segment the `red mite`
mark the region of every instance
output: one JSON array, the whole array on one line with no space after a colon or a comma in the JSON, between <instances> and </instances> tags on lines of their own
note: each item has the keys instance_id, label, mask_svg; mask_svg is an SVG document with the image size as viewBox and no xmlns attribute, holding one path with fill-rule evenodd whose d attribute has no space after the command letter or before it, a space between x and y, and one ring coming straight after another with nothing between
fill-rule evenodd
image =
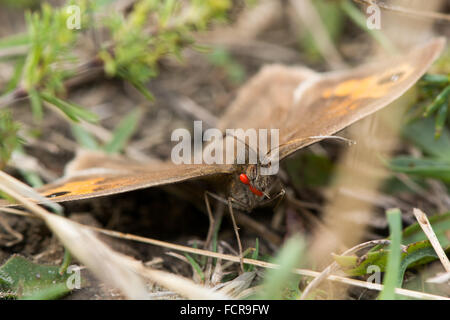
<instances>
[{"instance_id":1,"label":"red mite","mask_svg":"<svg viewBox=\"0 0 450 320\"><path fill-rule=\"evenodd\" d=\"M258 196L263 196L263 193L259 190L253 187L250 183L249 179L246 174L242 173L239 177L240 181L245 184L248 185L252 193Z\"/></svg>"}]
</instances>

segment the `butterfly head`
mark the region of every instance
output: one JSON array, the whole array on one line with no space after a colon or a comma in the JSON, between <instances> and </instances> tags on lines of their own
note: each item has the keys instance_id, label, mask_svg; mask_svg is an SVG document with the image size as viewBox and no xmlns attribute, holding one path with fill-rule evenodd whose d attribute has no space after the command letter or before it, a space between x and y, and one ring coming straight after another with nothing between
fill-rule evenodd
<instances>
[{"instance_id":1,"label":"butterfly head","mask_svg":"<svg viewBox=\"0 0 450 320\"><path fill-rule=\"evenodd\" d=\"M269 194L266 191L268 184L267 177L260 174L257 165L249 165L244 173L240 173L239 179L243 184L247 185L250 191L255 195L259 197L265 196L270 198Z\"/></svg>"}]
</instances>

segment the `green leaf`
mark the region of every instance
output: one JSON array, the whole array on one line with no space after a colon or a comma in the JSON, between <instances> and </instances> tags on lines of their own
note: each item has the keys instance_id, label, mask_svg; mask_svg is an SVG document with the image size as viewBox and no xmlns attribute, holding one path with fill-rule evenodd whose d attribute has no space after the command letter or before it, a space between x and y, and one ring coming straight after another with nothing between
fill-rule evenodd
<instances>
[{"instance_id":1,"label":"green leaf","mask_svg":"<svg viewBox=\"0 0 450 320\"><path fill-rule=\"evenodd\" d=\"M55 299L63 296L69 293L70 289L66 286L66 282L69 277L68 273L61 276L58 272L59 266L49 266L36 264L27 260L23 257L14 255L6 261L4 265L0 267L0 296L13 298L28 299L32 298L37 299Z\"/></svg>"},{"instance_id":2,"label":"green leaf","mask_svg":"<svg viewBox=\"0 0 450 320\"><path fill-rule=\"evenodd\" d=\"M363 276L368 274L368 268L375 265L379 267L381 272L385 272L386 268L388 255L390 251L385 249L380 249L376 251L370 251L361 258L354 256L343 256L333 255L334 259L349 276ZM409 268L417 267L435 260L438 258L432 246L428 240L412 243L406 247L406 252L401 252L401 261L399 269L400 271L399 276L402 280L405 271ZM444 247L446 252L450 252L450 246Z\"/></svg>"},{"instance_id":3,"label":"green leaf","mask_svg":"<svg viewBox=\"0 0 450 320\"><path fill-rule=\"evenodd\" d=\"M378 299L385 300L391 300L395 299L395 289L397 285L402 283L403 274L401 274L399 269L401 261L401 254L400 245L401 247L402 234L401 211L398 209L391 209L386 212L388 223L389 223L391 244L390 242L387 264L386 269L386 274L384 280L384 287Z\"/></svg>"},{"instance_id":4,"label":"green leaf","mask_svg":"<svg viewBox=\"0 0 450 320\"><path fill-rule=\"evenodd\" d=\"M406 252L401 253L400 273L399 273L401 280L405 272L408 268L412 268L435 260L438 258L432 246L423 232L419 224L416 223L404 229L402 236L402 244L407 245ZM350 256L342 256L334 255L333 258L343 269L348 274L354 276L362 276L368 274L368 268L374 265L378 266L381 272L386 271L387 258L390 250L387 250L380 245L375 247L362 257ZM430 223L442 247L448 252L450 252L450 241L446 234L450 229L450 212L442 215L436 215L429 218Z\"/></svg>"},{"instance_id":5,"label":"green leaf","mask_svg":"<svg viewBox=\"0 0 450 320\"><path fill-rule=\"evenodd\" d=\"M450 246L450 240L446 234L450 229L450 211L444 214L434 215L429 218L430 223L442 247L446 247ZM411 225L404 229L403 234L403 245L408 245L417 242L427 240L427 237L418 223L416 223Z\"/></svg>"},{"instance_id":6,"label":"green leaf","mask_svg":"<svg viewBox=\"0 0 450 320\"><path fill-rule=\"evenodd\" d=\"M141 113L140 109L136 109L131 112L121 121L117 127L114 132L113 137L109 143L104 146L104 150L108 153L117 153L121 151L124 147L129 139L133 134L137 128Z\"/></svg>"},{"instance_id":7,"label":"green leaf","mask_svg":"<svg viewBox=\"0 0 450 320\"><path fill-rule=\"evenodd\" d=\"M64 296L68 293L68 291L66 283L56 283L51 286L47 287L43 287L39 290L33 292L26 296L21 297L21 300L54 300Z\"/></svg>"},{"instance_id":8,"label":"green leaf","mask_svg":"<svg viewBox=\"0 0 450 320\"><path fill-rule=\"evenodd\" d=\"M397 172L412 174L422 177L429 178L433 178L441 180L445 182L450 182L450 161L443 160L439 159L423 158L415 158L407 156L400 156L392 159L389 164L390 169Z\"/></svg>"},{"instance_id":9,"label":"green leaf","mask_svg":"<svg viewBox=\"0 0 450 320\"><path fill-rule=\"evenodd\" d=\"M429 155L434 157L446 159L450 162L450 131L445 128L442 130L440 138L436 140L432 134L435 130L434 123L432 119L420 119L409 124L403 129L403 133L404 137L411 141Z\"/></svg>"}]
</instances>

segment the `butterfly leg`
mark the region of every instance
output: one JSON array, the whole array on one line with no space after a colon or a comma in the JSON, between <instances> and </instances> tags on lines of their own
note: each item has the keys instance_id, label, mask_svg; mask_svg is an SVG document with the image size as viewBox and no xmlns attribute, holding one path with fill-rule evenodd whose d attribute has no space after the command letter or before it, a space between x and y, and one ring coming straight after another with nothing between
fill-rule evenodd
<instances>
[{"instance_id":1,"label":"butterfly leg","mask_svg":"<svg viewBox=\"0 0 450 320\"><path fill-rule=\"evenodd\" d=\"M278 207L278 206L284 198L286 193L285 189L282 188L276 195L268 199L263 200L260 205L263 206L269 203L271 203L275 200L278 199L274 207L274 209Z\"/></svg>"},{"instance_id":2,"label":"butterfly leg","mask_svg":"<svg viewBox=\"0 0 450 320\"><path fill-rule=\"evenodd\" d=\"M239 230L235 219L233 207L233 203L243 206L241 202L231 197L225 199L220 196L206 190L204 196L210 222L206 243L209 245L210 240L211 241L214 230L214 226L215 222L214 218L212 214L208 197L209 196L225 204L228 204L230 215L235 233L238 244L241 270L243 273L243 251L238 230Z\"/></svg>"},{"instance_id":3,"label":"butterfly leg","mask_svg":"<svg viewBox=\"0 0 450 320\"><path fill-rule=\"evenodd\" d=\"M240 240L239 231L238 232L239 229L236 223L235 217L234 214L232 201L236 201L239 203L238 201L231 197L229 197L228 200L228 204L230 215L232 220L233 226L237 240L238 244L239 251L240 265L241 271L244 272L243 263L243 253L242 244Z\"/></svg>"},{"instance_id":4,"label":"butterfly leg","mask_svg":"<svg viewBox=\"0 0 450 320\"><path fill-rule=\"evenodd\" d=\"M205 244L205 248L208 248L214 233L215 225L215 219L211 209L209 197L210 197L226 205L228 204L228 201L224 198L218 195L208 191L205 191L204 195L204 199L206 207L209 220L209 227L207 236Z\"/></svg>"},{"instance_id":5,"label":"butterfly leg","mask_svg":"<svg viewBox=\"0 0 450 320\"><path fill-rule=\"evenodd\" d=\"M214 232L215 224L215 220L213 215L212 212L209 199L208 196L212 196L211 192L205 191L204 195L204 199L208 216L209 220L209 227L205 244L205 248L209 248L210 243Z\"/></svg>"}]
</instances>

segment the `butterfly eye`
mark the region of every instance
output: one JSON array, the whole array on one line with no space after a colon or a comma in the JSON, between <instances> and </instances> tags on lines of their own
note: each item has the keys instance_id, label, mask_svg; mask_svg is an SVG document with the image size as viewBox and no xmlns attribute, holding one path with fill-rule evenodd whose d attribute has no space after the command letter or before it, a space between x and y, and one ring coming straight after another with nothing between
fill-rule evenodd
<instances>
[{"instance_id":1,"label":"butterfly eye","mask_svg":"<svg viewBox=\"0 0 450 320\"><path fill-rule=\"evenodd\" d=\"M249 187L252 193L258 196L263 196L263 193L259 190L255 188L251 185L249 185Z\"/></svg>"},{"instance_id":2,"label":"butterfly eye","mask_svg":"<svg viewBox=\"0 0 450 320\"><path fill-rule=\"evenodd\" d=\"M250 183L249 179L246 174L242 173L243 174L240 174L239 178L242 183L247 185L251 184Z\"/></svg>"}]
</instances>

